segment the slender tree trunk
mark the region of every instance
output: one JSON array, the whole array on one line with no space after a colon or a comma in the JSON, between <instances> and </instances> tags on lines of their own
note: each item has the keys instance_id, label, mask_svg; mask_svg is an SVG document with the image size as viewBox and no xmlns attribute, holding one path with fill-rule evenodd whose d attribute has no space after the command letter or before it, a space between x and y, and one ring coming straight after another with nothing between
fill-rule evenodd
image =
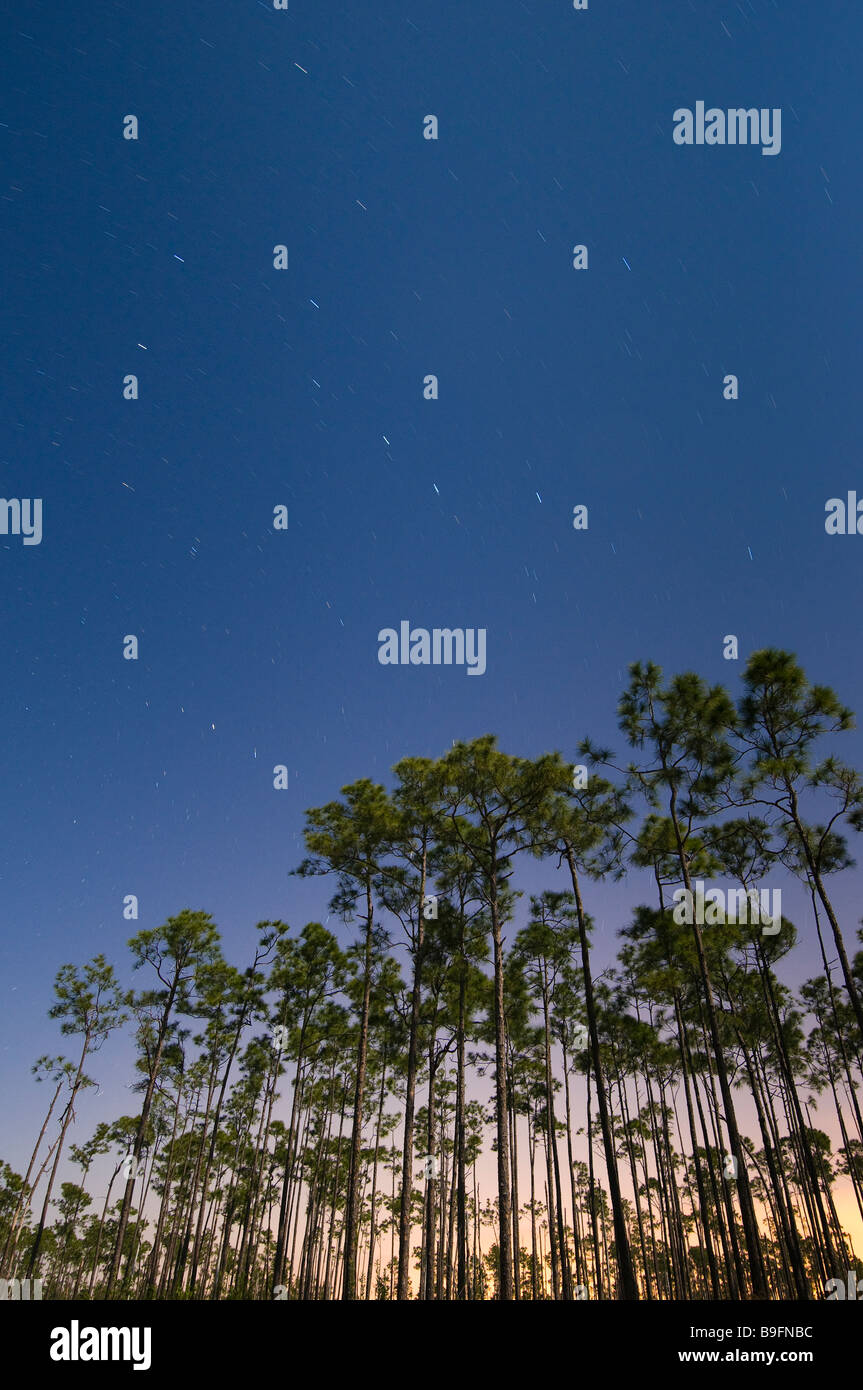
<instances>
[{"instance_id":1,"label":"slender tree trunk","mask_svg":"<svg viewBox=\"0 0 863 1390\"><path fill-rule=\"evenodd\" d=\"M423 841L420 893L416 941L413 964L413 980L411 998L403 1136L401 1190L399 1213L399 1241L397 1297L399 1301L408 1300L410 1291L410 1253L411 1213L413 1190L413 1154L416 1081L418 1064L418 1044L424 938L424 904L427 868L426 846Z\"/></svg>"},{"instance_id":2,"label":"slender tree trunk","mask_svg":"<svg viewBox=\"0 0 863 1390\"><path fill-rule=\"evenodd\" d=\"M456 1131L457 1197L457 1279L456 1297L460 1302L468 1298L467 1260L466 1160L465 1087L466 968L464 955L464 918L462 912L461 923L461 945L462 955L459 990L457 1051Z\"/></svg>"},{"instance_id":3,"label":"slender tree trunk","mask_svg":"<svg viewBox=\"0 0 863 1390\"><path fill-rule=\"evenodd\" d=\"M173 978L158 1029L156 1050L150 1073L132 1150L133 1161L132 1174L140 1157L144 1142L170 1019L180 978L178 970ZM105 1291L105 1298L112 1298L121 1263L124 1241L133 1198L135 1177L130 1175L126 1182L111 1265Z\"/></svg>"},{"instance_id":4,"label":"slender tree trunk","mask_svg":"<svg viewBox=\"0 0 863 1390\"><path fill-rule=\"evenodd\" d=\"M30 1158L19 1196L10 1221L10 1228L0 1261L3 1277L9 1277L17 1248L17 1237L27 1209L30 1177L49 1122L63 1085L62 1077L56 1088Z\"/></svg>"},{"instance_id":5,"label":"slender tree trunk","mask_svg":"<svg viewBox=\"0 0 863 1390\"><path fill-rule=\"evenodd\" d=\"M366 1302L371 1300L373 1269L376 1235L376 1202L378 1159L382 1118L385 1094L386 1064L385 1054L382 1061L381 1082L375 1139L375 1145L370 1205L371 1211L368 1264L366 1284Z\"/></svg>"},{"instance_id":6,"label":"slender tree trunk","mask_svg":"<svg viewBox=\"0 0 863 1390\"><path fill-rule=\"evenodd\" d=\"M825 888L819 866L812 852L809 839L799 813L799 804L796 790L790 782L786 782L791 814L815 889L829 920L849 999L855 1014L858 1028L863 1038L863 1005L848 958L841 930L830 899Z\"/></svg>"},{"instance_id":7,"label":"slender tree trunk","mask_svg":"<svg viewBox=\"0 0 863 1390\"><path fill-rule=\"evenodd\" d=\"M769 1297L758 1229L747 1168L747 1157L741 1139L717 1020L712 982L699 925L693 921L692 928L702 982L709 1029L724 1108L726 1128L732 1153L736 1161L737 1186L751 1281L753 1297L760 1300ZM688 857L684 848L677 812L677 788L672 784L670 796L670 813L676 841L678 857L685 886L690 895L690 902L694 901Z\"/></svg>"},{"instance_id":8,"label":"slender tree trunk","mask_svg":"<svg viewBox=\"0 0 863 1390\"><path fill-rule=\"evenodd\" d=\"M588 1148L589 1198L592 1231L595 1279L598 1302L604 1298L602 1271L600 1257L598 1231L598 1201L595 1182L591 1101L591 1079L592 1059L588 1061L587 1082L587 1104L586 1108Z\"/></svg>"},{"instance_id":9,"label":"slender tree trunk","mask_svg":"<svg viewBox=\"0 0 863 1390\"><path fill-rule=\"evenodd\" d=\"M718 1270L710 1226L710 1213L703 1175L703 1167L697 1156L697 1136L693 1109L688 1050L684 1033L685 1027L681 1010L679 992L674 990L674 1005L678 1047L680 1054L690 1140L698 1192L702 1231L711 1283L712 1295L715 1300L721 1297Z\"/></svg>"},{"instance_id":10,"label":"slender tree trunk","mask_svg":"<svg viewBox=\"0 0 863 1390\"><path fill-rule=\"evenodd\" d=\"M570 1089L570 1080L567 1050L564 1042L562 1050L566 1124L567 1152L569 1180L573 1217L573 1235L576 1282L580 1285L582 1281L582 1257L577 1216L578 1209L574 1167Z\"/></svg>"},{"instance_id":11,"label":"slender tree trunk","mask_svg":"<svg viewBox=\"0 0 863 1390\"><path fill-rule=\"evenodd\" d=\"M66 1134L74 1114L74 1104L81 1085L84 1062L90 1047L91 1033L88 1029L85 1035L76 1076L70 1091L70 1096L63 1116L54 1159L42 1207L38 1226L31 1249L26 1275L28 1279L32 1276L38 1259L52 1191L57 1172Z\"/></svg>"},{"instance_id":12,"label":"slender tree trunk","mask_svg":"<svg viewBox=\"0 0 863 1390\"><path fill-rule=\"evenodd\" d=\"M489 903L492 925L494 956L494 1014L495 1036L495 1090L497 1145L499 1248L499 1297L501 1301L512 1301L514 1294L511 1220L512 1216L509 1168L510 1164L508 1122L508 1109L503 954L497 878L498 869L496 852L493 851L489 882Z\"/></svg>"},{"instance_id":13,"label":"slender tree trunk","mask_svg":"<svg viewBox=\"0 0 863 1390\"><path fill-rule=\"evenodd\" d=\"M616 1156L601 1065L597 1019L590 964L586 922L572 847L566 845L565 855L569 868L576 905L583 977L585 990L585 1006L588 1019L590 1043L610 1194L622 1298L626 1300L636 1300L639 1296L637 1282L633 1266L629 1239L623 1211Z\"/></svg>"},{"instance_id":14,"label":"slender tree trunk","mask_svg":"<svg viewBox=\"0 0 863 1390\"><path fill-rule=\"evenodd\" d=\"M371 990L373 911L371 881L369 876L366 887L367 921L364 958L364 982L355 1082L353 1129L351 1141L349 1174L345 1221L343 1295L344 1301L353 1301L356 1296L356 1258L359 1176L365 1082L367 1059L369 1014Z\"/></svg>"}]
</instances>

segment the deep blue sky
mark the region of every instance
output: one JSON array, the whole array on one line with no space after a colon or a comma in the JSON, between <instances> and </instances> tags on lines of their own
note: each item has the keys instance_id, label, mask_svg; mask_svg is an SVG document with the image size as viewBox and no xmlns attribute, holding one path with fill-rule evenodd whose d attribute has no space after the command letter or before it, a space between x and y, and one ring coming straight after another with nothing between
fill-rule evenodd
<instances>
[{"instance_id":1,"label":"deep blue sky","mask_svg":"<svg viewBox=\"0 0 863 1390\"><path fill-rule=\"evenodd\" d=\"M722 660L722 636L795 650L811 675L860 705L859 580L863 539L824 535L824 501L859 486L860 114L861 8L850 3L594 0L579 14L565 0L342 4L293 0L286 14L258 0L110 5L87 0L82 10L20 2L2 37L3 397L0 492L44 499L42 545L0 537L3 779L0 839L2 938L2 1156L22 1164L43 1099L27 1068L62 1041L45 1016L57 966L103 952L127 971L122 895L138 893L143 928L189 905L212 912L238 965L250 956L257 919L325 917L327 886L287 878L300 857L303 813L361 775L384 779L393 762L493 730L519 755L574 748L585 731L617 745L614 704L636 657L734 682L739 667ZM482 626L488 630L488 672L379 666L376 632L405 618L421 626ZM782 151L675 146L671 113L700 99L717 106L782 107ZM116 1111L131 1052L124 1041L92 1064L108 1095L81 1101L77 1140ZM598 951L606 964L631 891L593 904L611 910ZM860 880L848 873L837 895L852 945ZM810 942L787 974L797 980L821 967ZM740 376L740 401L722 401L724 373ZM572 531L573 504L590 506L589 532ZM140 661L122 660L124 634L139 635ZM440 376L440 400L422 400L424 374ZM589 271L572 270L572 246L589 245ZM273 791L272 766L289 765L289 791ZM140 400L122 400L122 377L139 375ZM289 532L272 531L275 504L289 505ZM273 270L275 244L288 244L289 271ZM121 138L127 113L141 122L138 142ZM421 138L427 113L440 121L437 143ZM845 755L863 764L857 733Z\"/></svg>"}]
</instances>

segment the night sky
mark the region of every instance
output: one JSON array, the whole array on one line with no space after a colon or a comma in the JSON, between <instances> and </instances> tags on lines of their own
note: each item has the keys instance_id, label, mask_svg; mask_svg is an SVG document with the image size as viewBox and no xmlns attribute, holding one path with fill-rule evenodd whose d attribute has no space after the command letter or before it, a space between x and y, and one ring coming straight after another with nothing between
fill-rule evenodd
<instances>
[{"instance_id":1,"label":"night sky","mask_svg":"<svg viewBox=\"0 0 863 1390\"><path fill-rule=\"evenodd\" d=\"M592 0L584 13L567 1L379 0L363 6L292 0L286 13L258 0L89 4L82 9L21 2L3 27L0 228L3 281L1 493L44 500L41 544L0 535L2 1037L1 1156L23 1171L45 1097L28 1075L36 1056L67 1049L47 1014L57 967L104 952L131 985L126 939L187 907L212 912L234 964L249 963L258 919L325 920L331 884L288 877L302 856L303 814L361 776L386 781L393 762L491 732L521 757L557 748L572 759L584 733L624 751L614 711L633 659L738 685L748 652L768 644L794 650L810 676L862 706L858 600L863 538L825 535L825 501L862 486L858 420L861 195L859 65L863 15L851 2ZM488 669L380 666L377 633L406 619L415 627L485 627ZM673 111L707 106L782 108L782 152L674 144ZM123 1110L133 1046L128 1030L87 1065L104 1089L81 1096L75 1143ZM629 906L650 893L628 886L590 891L599 966L610 963ZM783 883L785 914L799 917L805 938L780 973L793 984L822 969L801 894ZM854 870L833 886L850 949L860 909ZM521 884L565 887L548 868L523 874ZM858 733L842 739L842 756L863 766ZM123 920L123 896L139 895L140 921ZM740 662L722 659L724 635L739 637ZM722 399L727 373L739 376L739 401ZM122 659L126 634L139 637L139 661ZM273 790L273 766L289 767L288 791ZM574 505L589 507L589 529L572 529ZM123 399L125 375L138 375L139 400ZM425 375L438 375L439 400L423 399ZM588 246L589 269L573 269L574 245ZM126 115L138 116L139 139L122 138ZM439 139L423 138L426 115L438 116ZM289 508L288 530L272 528L277 505ZM289 268L274 269L274 246L284 244Z\"/></svg>"}]
</instances>

